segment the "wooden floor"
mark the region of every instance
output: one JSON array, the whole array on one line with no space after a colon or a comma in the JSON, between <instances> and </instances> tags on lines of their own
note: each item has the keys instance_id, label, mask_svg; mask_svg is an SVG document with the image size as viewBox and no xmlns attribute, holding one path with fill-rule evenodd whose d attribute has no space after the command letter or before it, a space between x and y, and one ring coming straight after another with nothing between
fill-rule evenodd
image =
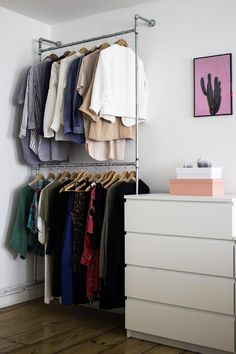
<instances>
[{"instance_id":1,"label":"wooden floor","mask_svg":"<svg viewBox=\"0 0 236 354\"><path fill-rule=\"evenodd\" d=\"M167 347L153 343L139 340L131 338L127 339L125 335L123 315L89 308L82 306L63 306L54 301L51 305L42 304L42 300L37 300L13 306L6 308L0 309L0 354L4 353L27 354L50 354L54 353L77 354L98 354L100 353L113 354L195 354L191 352L174 348Z\"/></svg>"}]
</instances>

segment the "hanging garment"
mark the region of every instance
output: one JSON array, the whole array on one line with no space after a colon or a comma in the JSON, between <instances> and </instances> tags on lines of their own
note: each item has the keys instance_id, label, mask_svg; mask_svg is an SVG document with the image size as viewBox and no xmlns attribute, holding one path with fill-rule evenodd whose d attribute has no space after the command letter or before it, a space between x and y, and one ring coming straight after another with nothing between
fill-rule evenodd
<instances>
[{"instance_id":1,"label":"hanging garment","mask_svg":"<svg viewBox=\"0 0 236 354\"><path fill-rule=\"evenodd\" d=\"M36 64L29 69L27 76L20 89L18 97L18 101L20 104L24 103L20 133L21 141L25 159L28 164L35 164L41 161L47 162L50 161L65 161L68 159L69 147L67 143L57 142L46 139L38 134L38 130L42 121L42 117L44 110L43 102L45 93L44 90L48 79L43 77L47 68L47 64L51 63L47 60L42 67L39 66L43 63Z\"/></svg>"},{"instance_id":2,"label":"hanging garment","mask_svg":"<svg viewBox=\"0 0 236 354\"><path fill-rule=\"evenodd\" d=\"M39 135L44 136L44 118L46 103L49 89L51 74L52 66L54 62L51 60L47 62L47 63L44 74L44 82L42 94L42 107L40 121L38 132Z\"/></svg>"},{"instance_id":3,"label":"hanging garment","mask_svg":"<svg viewBox=\"0 0 236 354\"><path fill-rule=\"evenodd\" d=\"M28 253L31 252L37 255L44 256L44 247L38 242L38 238L36 234L31 232L27 225L28 220L29 216L30 208L33 198L35 194L35 189L29 185L25 185L25 186L21 188L19 198L17 212L12 233L11 235L10 244L13 248L20 256L22 258L26 258Z\"/></svg>"},{"instance_id":4,"label":"hanging garment","mask_svg":"<svg viewBox=\"0 0 236 354\"><path fill-rule=\"evenodd\" d=\"M80 70L81 64L84 56L80 56L82 57L77 58L71 63L68 74L67 79L65 98L64 113L64 134L68 137L70 141L77 143L85 143L83 116L79 109L82 103L82 97L76 89L78 77Z\"/></svg>"},{"instance_id":5,"label":"hanging garment","mask_svg":"<svg viewBox=\"0 0 236 354\"><path fill-rule=\"evenodd\" d=\"M136 188L136 182L122 182L114 189L113 202L113 206L110 211L110 215L108 229L107 258L107 269L105 281L103 281L100 302L100 307L107 309L124 306L125 302L124 289L124 266L125 262L124 257L124 239L125 235L124 230L124 196L126 195L135 194ZM150 193L149 188L141 179L139 182L139 193L143 194Z\"/></svg>"},{"instance_id":6,"label":"hanging garment","mask_svg":"<svg viewBox=\"0 0 236 354\"><path fill-rule=\"evenodd\" d=\"M44 132L44 136L45 138L49 138L54 137L54 131L51 127L51 125L53 121L55 107L57 91L58 84L59 70L60 65L57 61L52 64L51 73L49 87L48 93L46 101L44 116L44 126L43 128Z\"/></svg>"},{"instance_id":7,"label":"hanging garment","mask_svg":"<svg viewBox=\"0 0 236 354\"><path fill-rule=\"evenodd\" d=\"M55 135L55 139L58 140L68 141L68 139L64 134L64 112L65 92L67 79L67 75L69 70L70 64L77 58L82 55L80 53L76 53L72 55L65 58L61 60L59 71L58 85L57 89L57 93L53 121L51 127L56 133Z\"/></svg>"},{"instance_id":8,"label":"hanging garment","mask_svg":"<svg viewBox=\"0 0 236 354\"><path fill-rule=\"evenodd\" d=\"M62 304L73 304L73 285L72 276L73 272L72 268L73 246L73 225L72 214L74 198L74 194L70 192L69 198L66 215L65 222L63 239L62 243L61 262L61 300Z\"/></svg>"},{"instance_id":9,"label":"hanging garment","mask_svg":"<svg viewBox=\"0 0 236 354\"><path fill-rule=\"evenodd\" d=\"M27 164L32 165L39 164L41 161L37 155L31 150L29 146L30 142L30 131L27 130L26 137L20 139L23 152L24 160L25 160Z\"/></svg>"},{"instance_id":10,"label":"hanging garment","mask_svg":"<svg viewBox=\"0 0 236 354\"><path fill-rule=\"evenodd\" d=\"M45 94L44 90L45 86L45 82L48 78L46 77L47 67L49 60L46 60L40 63L34 64L30 67L28 74L29 94L29 101L28 124L28 130L37 130L37 133L39 133L41 122L43 118L43 114L45 105L44 98Z\"/></svg>"},{"instance_id":11,"label":"hanging garment","mask_svg":"<svg viewBox=\"0 0 236 354\"><path fill-rule=\"evenodd\" d=\"M100 161L113 160L124 160L125 152L125 139L120 139L108 141L98 141L90 139L86 137L86 143L85 145L86 149L91 157L96 160ZM90 122L86 117L84 120L85 137L89 135Z\"/></svg>"},{"instance_id":12,"label":"hanging garment","mask_svg":"<svg viewBox=\"0 0 236 354\"><path fill-rule=\"evenodd\" d=\"M93 188L91 192L88 210L86 228L83 249L83 253L81 257L80 263L87 266L86 289L86 296L90 301L94 299L98 293L100 289L99 284L100 284L99 279L99 250L94 248L92 243L92 239L94 236L94 222L95 208L96 192L96 188Z\"/></svg>"},{"instance_id":13,"label":"hanging garment","mask_svg":"<svg viewBox=\"0 0 236 354\"><path fill-rule=\"evenodd\" d=\"M114 123L109 122L106 120L102 118L97 121L90 120L89 132L88 133L88 138L93 140L100 141L105 141L123 139L134 139L135 137L135 127L133 126L127 127L123 125L121 118L116 117Z\"/></svg>"},{"instance_id":14,"label":"hanging garment","mask_svg":"<svg viewBox=\"0 0 236 354\"><path fill-rule=\"evenodd\" d=\"M32 233L37 234L38 234L38 207L40 195L43 188L50 183L47 179L44 179L42 182L37 185L31 204L29 212L29 215L27 223L27 227Z\"/></svg>"},{"instance_id":15,"label":"hanging garment","mask_svg":"<svg viewBox=\"0 0 236 354\"><path fill-rule=\"evenodd\" d=\"M86 280L87 276L86 274L87 270L85 266L80 262L83 251L85 234L88 208L89 200L90 196L90 192L81 191L83 192L76 192L74 197L72 214L73 226L73 246L72 259L73 281L73 302L74 304L87 302L88 300L86 296Z\"/></svg>"},{"instance_id":16,"label":"hanging garment","mask_svg":"<svg viewBox=\"0 0 236 354\"><path fill-rule=\"evenodd\" d=\"M27 130L28 114L28 102L29 88L29 84L28 75L26 75L24 80L23 80L19 90L17 100L18 104L24 104L23 109L19 137L22 138L26 137Z\"/></svg>"},{"instance_id":17,"label":"hanging garment","mask_svg":"<svg viewBox=\"0 0 236 354\"><path fill-rule=\"evenodd\" d=\"M44 150L44 146L42 143L39 148L39 137L40 127L42 124L43 113L44 109L43 104L44 89L46 76L46 70L49 60L44 60L46 61L40 63L34 64L30 67L28 74L29 91L28 108L28 120L27 127L30 131L30 148L37 156L41 151L41 149Z\"/></svg>"},{"instance_id":18,"label":"hanging garment","mask_svg":"<svg viewBox=\"0 0 236 354\"><path fill-rule=\"evenodd\" d=\"M135 124L135 54L131 48L115 44L101 51L99 58L95 76L91 100L90 109L97 114L100 112L100 116L112 122L114 122L116 116L121 117L124 125L131 126ZM146 76L142 62L140 58L138 63L139 71L139 101L138 114L139 120L145 120L147 117L147 98L148 92Z\"/></svg>"},{"instance_id":19,"label":"hanging garment","mask_svg":"<svg viewBox=\"0 0 236 354\"><path fill-rule=\"evenodd\" d=\"M17 102L20 105L24 104L23 105L23 109L21 121L21 126L19 135L22 148L25 161L30 165L36 164L40 162L40 160L36 154L31 150L29 146L30 142L30 132L27 128L28 116L29 94L28 73L27 73L24 80L23 79L18 93Z\"/></svg>"},{"instance_id":20,"label":"hanging garment","mask_svg":"<svg viewBox=\"0 0 236 354\"><path fill-rule=\"evenodd\" d=\"M92 80L92 78L94 73L94 69L98 60L100 50L95 50L95 51L83 57L80 70L79 73L77 85L77 89L79 93L81 96L85 96Z\"/></svg>"},{"instance_id":21,"label":"hanging garment","mask_svg":"<svg viewBox=\"0 0 236 354\"><path fill-rule=\"evenodd\" d=\"M39 136L39 145L38 155L39 157L42 162L64 161L68 161L69 157L69 142L63 141L56 141L53 139L46 139L43 137Z\"/></svg>"},{"instance_id":22,"label":"hanging garment","mask_svg":"<svg viewBox=\"0 0 236 354\"><path fill-rule=\"evenodd\" d=\"M100 278L105 279L106 279L107 273L107 256L108 248L107 243L108 245L109 231L109 223L110 225L112 215L111 211L115 208L114 201L115 197L115 193L114 193L116 189L122 182L117 182L115 183L107 190L105 206L103 223L101 233L100 253L99 268L99 274Z\"/></svg>"},{"instance_id":23,"label":"hanging garment","mask_svg":"<svg viewBox=\"0 0 236 354\"><path fill-rule=\"evenodd\" d=\"M39 232L38 236L39 242L43 244L45 249L45 253L47 248L48 236L51 224L52 224L52 209L55 193L62 184L58 181L52 181L43 189L40 195L39 203L38 218L38 228ZM44 281L44 302L48 305L53 298L52 293L52 263L53 261L51 255L45 254L45 258Z\"/></svg>"},{"instance_id":24,"label":"hanging garment","mask_svg":"<svg viewBox=\"0 0 236 354\"><path fill-rule=\"evenodd\" d=\"M102 231L102 227L104 219L105 205L106 201L107 191L103 186L101 183L97 183L95 189L94 211L93 218L93 235L91 239L92 245L94 249L99 250L100 248L101 235Z\"/></svg>"},{"instance_id":25,"label":"hanging garment","mask_svg":"<svg viewBox=\"0 0 236 354\"><path fill-rule=\"evenodd\" d=\"M52 297L61 297L61 265L62 243L67 209L68 207L68 202L70 193L59 193L59 190L67 184L71 182L70 179L62 184L60 188L57 192L53 201L52 210L52 217L51 215L52 222L49 229L48 234L48 241L47 245L46 254L53 255L53 263L52 286Z\"/></svg>"},{"instance_id":26,"label":"hanging garment","mask_svg":"<svg viewBox=\"0 0 236 354\"><path fill-rule=\"evenodd\" d=\"M82 111L89 122L87 122L87 133L86 137L89 139L99 141L105 141L121 139L134 139L135 131L135 127L128 127L124 126L120 118L115 116L113 123L104 119L101 119L100 115L96 114L89 109L90 105L94 82L98 58L99 58L98 51L87 56L83 61L88 58L93 54L96 54L96 58L94 55L92 63L93 65L93 74L91 77L91 69L88 71L87 66L91 63L87 60L83 67L84 71L83 78L83 87L80 83L79 89L84 93L83 99L83 103L80 107L80 111ZM86 73L88 72L89 78L86 78Z\"/></svg>"},{"instance_id":27,"label":"hanging garment","mask_svg":"<svg viewBox=\"0 0 236 354\"><path fill-rule=\"evenodd\" d=\"M114 140L108 141L96 141L89 138L89 134L91 117L91 112L89 111L89 107L94 78L99 52L95 51L84 58L83 63L85 59L87 59L83 66L83 87L81 82L79 87L84 93L83 99L83 103L80 109L84 114L84 125L86 140L86 148L90 156L96 160L103 161L111 159L118 160L124 160L125 150L125 139ZM92 54L93 56L91 61L88 60ZM85 76L88 74L88 77Z\"/></svg>"}]
</instances>

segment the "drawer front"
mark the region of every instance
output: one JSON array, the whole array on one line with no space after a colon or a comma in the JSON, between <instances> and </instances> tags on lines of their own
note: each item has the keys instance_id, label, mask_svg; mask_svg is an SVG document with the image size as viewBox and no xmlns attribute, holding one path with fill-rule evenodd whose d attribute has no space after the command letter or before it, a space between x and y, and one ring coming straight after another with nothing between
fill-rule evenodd
<instances>
[{"instance_id":1,"label":"drawer front","mask_svg":"<svg viewBox=\"0 0 236 354\"><path fill-rule=\"evenodd\" d=\"M190 274L149 268L131 266L127 266L125 270L125 295L128 297L175 305L227 314L234 315L234 281L230 279L207 276L194 274Z\"/></svg>"},{"instance_id":2,"label":"drawer front","mask_svg":"<svg viewBox=\"0 0 236 354\"><path fill-rule=\"evenodd\" d=\"M234 318L235 317L189 309L184 309L173 306L133 299L126 299L126 329L133 330L139 332L158 336L166 338L203 346L231 352L234 352Z\"/></svg>"},{"instance_id":3,"label":"drawer front","mask_svg":"<svg viewBox=\"0 0 236 354\"><path fill-rule=\"evenodd\" d=\"M180 237L176 237L160 235L151 235L128 233L125 238L125 264L132 265L173 270L203 274L231 277L234 277L233 254L233 242L228 241L214 240L199 239Z\"/></svg>"},{"instance_id":4,"label":"drawer front","mask_svg":"<svg viewBox=\"0 0 236 354\"><path fill-rule=\"evenodd\" d=\"M125 227L126 231L148 233L197 237L227 239L232 239L234 232L233 221L234 223L232 203L194 202L142 200L127 200L125 208Z\"/></svg>"}]
</instances>

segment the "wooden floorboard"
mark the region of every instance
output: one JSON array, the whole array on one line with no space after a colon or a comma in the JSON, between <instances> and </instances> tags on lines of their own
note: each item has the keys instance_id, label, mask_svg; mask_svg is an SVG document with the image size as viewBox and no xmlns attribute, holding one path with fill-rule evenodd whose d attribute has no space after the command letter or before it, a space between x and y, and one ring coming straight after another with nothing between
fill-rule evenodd
<instances>
[{"instance_id":1,"label":"wooden floorboard","mask_svg":"<svg viewBox=\"0 0 236 354\"><path fill-rule=\"evenodd\" d=\"M6 353L21 354L55 354L59 353L66 354L148 354L197 354L192 352L186 351L132 338L127 338L124 329L124 316L120 314L92 309L88 307L80 306L62 306L56 300L49 305L45 305L41 299L0 309L0 354Z\"/></svg>"}]
</instances>

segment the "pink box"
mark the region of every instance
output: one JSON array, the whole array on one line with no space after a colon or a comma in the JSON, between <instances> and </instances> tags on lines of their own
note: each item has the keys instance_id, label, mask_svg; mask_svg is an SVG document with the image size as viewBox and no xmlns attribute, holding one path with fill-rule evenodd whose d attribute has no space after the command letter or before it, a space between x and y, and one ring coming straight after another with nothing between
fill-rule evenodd
<instances>
[{"instance_id":1,"label":"pink box","mask_svg":"<svg viewBox=\"0 0 236 354\"><path fill-rule=\"evenodd\" d=\"M224 180L222 179L171 179L173 180L169 180L170 194L175 195L186 195L207 196L220 196L224 195Z\"/></svg>"}]
</instances>

